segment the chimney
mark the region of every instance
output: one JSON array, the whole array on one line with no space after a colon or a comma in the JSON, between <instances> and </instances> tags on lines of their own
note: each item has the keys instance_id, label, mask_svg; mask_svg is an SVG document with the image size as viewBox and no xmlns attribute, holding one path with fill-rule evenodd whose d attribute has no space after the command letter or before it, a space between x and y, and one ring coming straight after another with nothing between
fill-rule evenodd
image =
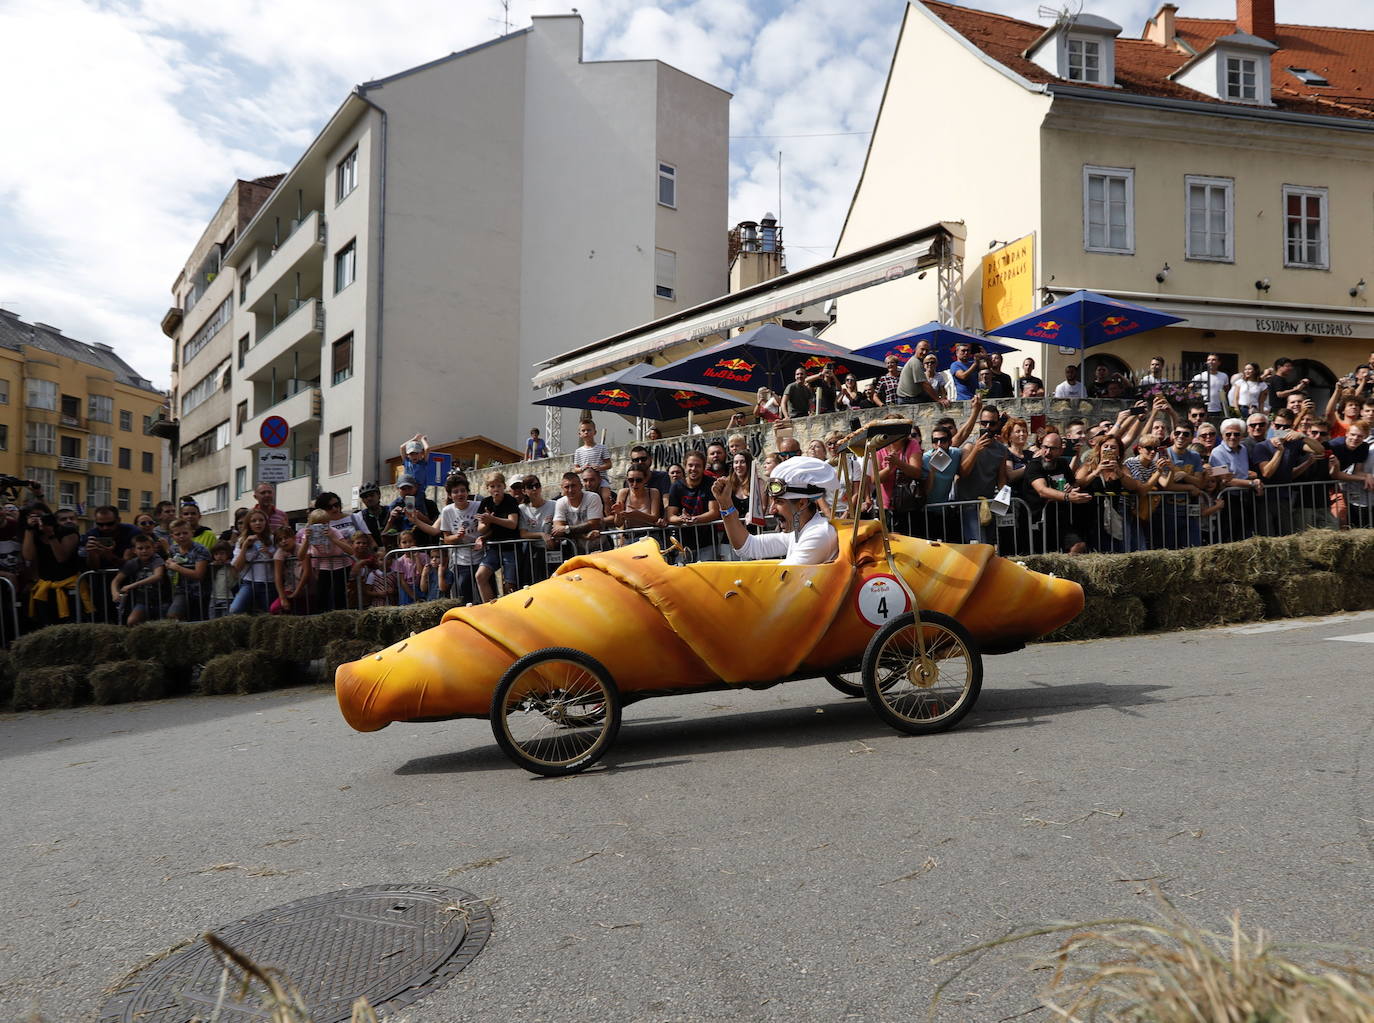
<instances>
[{"instance_id":1,"label":"chimney","mask_svg":"<svg viewBox=\"0 0 1374 1023\"><path fill-rule=\"evenodd\" d=\"M1239 31L1273 42L1275 38L1275 0L1236 0L1237 8L1236 24Z\"/></svg>"},{"instance_id":2,"label":"chimney","mask_svg":"<svg viewBox=\"0 0 1374 1023\"><path fill-rule=\"evenodd\" d=\"M1170 49L1175 48L1175 17L1179 8L1174 4L1165 2L1160 8L1157 14L1146 24L1145 38L1157 45Z\"/></svg>"}]
</instances>

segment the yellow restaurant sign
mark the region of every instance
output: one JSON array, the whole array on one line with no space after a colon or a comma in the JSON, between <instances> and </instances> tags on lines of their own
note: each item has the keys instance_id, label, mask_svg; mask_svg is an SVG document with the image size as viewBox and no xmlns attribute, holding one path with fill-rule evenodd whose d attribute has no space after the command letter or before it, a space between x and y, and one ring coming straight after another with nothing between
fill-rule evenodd
<instances>
[{"instance_id":1,"label":"yellow restaurant sign","mask_svg":"<svg viewBox=\"0 0 1374 1023\"><path fill-rule=\"evenodd\" d=\"M1034 310L1034 235L1027 235L987 254L982 261L982 317L984 330L989 330Z\"/></svg>"}]
</instances>

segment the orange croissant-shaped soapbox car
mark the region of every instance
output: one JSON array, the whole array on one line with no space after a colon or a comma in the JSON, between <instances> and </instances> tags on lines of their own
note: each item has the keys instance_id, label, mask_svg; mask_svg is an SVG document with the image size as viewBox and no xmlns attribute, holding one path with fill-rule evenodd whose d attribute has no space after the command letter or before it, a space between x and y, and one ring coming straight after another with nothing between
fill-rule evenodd
<instances>
[{"instance_id":1,"label":"orange croissant-shaped soapbox car","mask_svg":"<svg viewBox=\"0 0 1374 1023\"><path fill-rule=\"evenodd\" d=\"M616 738L622 705L652 696L824 677L845 693L866 696L883 720L908 733L934 732L954 726L972 707L982 686L981 654L1013 650L1073 619L1084 605L1078 584L1027 570L981 544L946 544L887 534L878 521L838 522L841 555L828 564L800 566L773 561L668 563L653 539L566 561L551 578L483 605L451 609L439 625L337 670L336 689L343 715L352 728L372 732L392 722L488 717L499 745L518 765L544 775L581 771L598 759Z\"/></svg>"}]
</instances>

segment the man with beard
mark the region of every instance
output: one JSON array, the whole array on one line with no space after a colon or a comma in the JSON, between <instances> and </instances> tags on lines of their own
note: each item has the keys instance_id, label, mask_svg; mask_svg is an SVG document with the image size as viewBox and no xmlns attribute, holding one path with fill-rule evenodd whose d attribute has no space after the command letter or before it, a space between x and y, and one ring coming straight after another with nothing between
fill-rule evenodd
<instances>
[{"instance_id":1,"label":"man with beard","mask_svg":"<svg viewBox=\"0 0 1374 1023\"><path fill-rule=\"evenodd\" d=\"M1078 489L1074 484L1074 476L1068 459L1063 457L1064 445L1060 434L1051 432L1045 435L1036 457L1027 463L1024 477L1026 498L1033 522L1038 519L1043 522L1043 539L1045 552L1083 553L1088 549L1076 521L1080 517L1076 507L1092 503L1092 495Z\"/></svg>"}]
</instances>

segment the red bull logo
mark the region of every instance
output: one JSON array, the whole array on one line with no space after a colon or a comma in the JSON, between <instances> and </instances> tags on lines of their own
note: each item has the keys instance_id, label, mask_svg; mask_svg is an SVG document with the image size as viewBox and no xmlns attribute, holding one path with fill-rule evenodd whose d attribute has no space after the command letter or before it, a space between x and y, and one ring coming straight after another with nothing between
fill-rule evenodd
<instances>
[{"instance_id":1,"label":"red bull logo","mask_svg":"<svg viewBox=\"0 0 1374 1023\"><path fill-rule=\"evenodd\" d=\"M885 592L890 589L889 584L880 578L876 578L869 581L869 589L873 592Z\"/></svg>"},{"instance_id":2,"label":"red bull logo","mask_svg":"<svg viewBox=\"0 0 1374 1023\"><path fill-rule=\"evenodd\" d=\"M905 344L901 344L894 347L888 354L899 355L905 355L909 356L914 354L914 349L911 345Z\"/></svg>"},{"instance_id":3,"label":"red bull logo","mask_svg":"<svg viewBox=\"0 0 1374 1023\"><path fill-rule=\"evenodd\" d=\"M830 364L831 360L824 358L813 356L805 360L802 365L803 369L808 371L821 370Z\"/></svg>"},{"instance_id":4,"label":"red bull logo","mask_svg":"<svg viewBox=\"0 0 1374 1023\"><path fill-rule=\"evenodd\" d=\"M1061 332L1063 325L1054 319L1036 322L1036 326L1025 333L1031 338L1039 338L1049 340L1056 340Z\"/></svg>"},{"instance_id":5,"label":"red bull logo","mask_svg":"<svg viewBox=\"0 0 1374 1023\"><path fill-rule=\"evenodd\" d=\"M704 396L691 391L677 391L672 394L672 398L679 407L685 410L704 406L709 404L709 400Z\"/></svg>"},{"instance_id":6,"label":"red bull logo","mask_svg":"<svg viewBox=\"0 0 1374 1023\"><path fill-rule=\"evenodd\" d=\"M798 336L792 339L795 344L801 347L805 347L815 349L821 349L825 347L824 344L813 339Z\"/></svg>"},{"instance_id":7,"label":"red bull logo","mask_svg":"<svg viewBox=\"0 0 1374 1023\"><path fill-rule=\"evenodd\" d=\"M1102 322L1104 333L1108 336L1116 336L1129 331L1139 329L1139 324L1128 316L1108 316Z\"/></svg>"},{"instance_id":8,"label":"red bull logo","mask_svg":"<svg viewBox=\"0 0 1374 1023\"><path fill-rule=\"evenodd\" d=\"M720 359L713 367L705 370L703 375L708 378L743 383L749 383L754 375L755 364L739 358Z\"/></svg>"},{"instance_id":9,"label":"red bull logo","mask_svg":"<svg viewBox=\"0 0 1374 1023\"><path fill-rule=\"evenodd\" d=\"M588 403L615 408L628 408L633 400L633 396L625 390L617 388L601 390L588 399Z\"/></svg>"}]
</instances>

